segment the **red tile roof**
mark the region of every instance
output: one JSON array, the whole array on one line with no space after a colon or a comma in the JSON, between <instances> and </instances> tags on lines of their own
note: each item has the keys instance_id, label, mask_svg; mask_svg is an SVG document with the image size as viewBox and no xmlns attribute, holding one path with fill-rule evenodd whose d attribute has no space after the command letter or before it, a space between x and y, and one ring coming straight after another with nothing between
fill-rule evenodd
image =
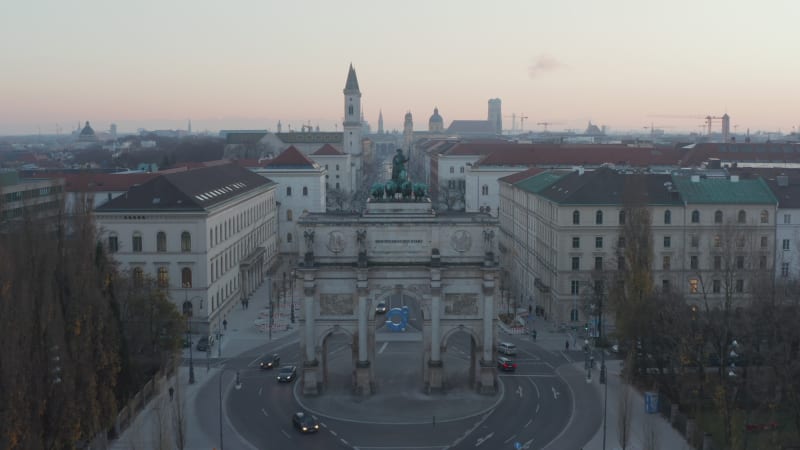
<instances>
[{"instance_id":1,"label":"red tile roof","mask_svg":"<svg viewBox=\"0 0 800 450\"><path fill-rule=\"evenodd\" d=\"M289 146L287 149L274 158L264 162L264 167L277 168L313 168L316 164L294 146Z\"/></svg>"},{"instance_id":2,"label":"red tile roof","mask_svg":"<svg viewBox=\"0 0 800 450\"><path fill-rule=\"evenodd\" d=\"M764 143L703 143L685 146L686 153L680 162L682 166L696 167L711 158L717 158L725 162L800 162L800 145L794 144Z\"/></svg>"},{"instance_id":3,"label":"red tile roof","mask_svg":"<svg viewBox=\"0 0 800 450\"><path fill-rule=\"evenodd\" d=\"M509 175L498 179L498 181L513 184L517 182L528 178L536 175L547 170L533 167L526 170Z\"/></svg>"},{"instance_id":4,"label":"red tile roof","mask_svg":"<svg viewBox=\"0 0 800 450\"><path fill-rule=\"evenodd\" d=\"M337 149L330 144L326 144L313 153L313 155L326 156L337 156L344 155L346 154Z\"/></svg>"}]
</instances>

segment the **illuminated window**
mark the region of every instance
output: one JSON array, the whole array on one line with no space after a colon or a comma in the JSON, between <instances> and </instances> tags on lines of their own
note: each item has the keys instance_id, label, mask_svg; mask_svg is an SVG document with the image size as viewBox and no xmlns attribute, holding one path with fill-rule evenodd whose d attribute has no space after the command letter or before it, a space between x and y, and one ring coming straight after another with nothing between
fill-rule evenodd
<instances>
[{"instance_id":1,"label":"illuminated window","mask_svg":"<svg viewBox=\"0 0 800 450\"><path fill-rule=\"evenodd\" d=\"M699 280L697 279L690 279L689 282L689 291L691 294L695 294L699 292Z\"/></svg>"},{"instance_id":2,"label":"illuminated window","mask_svg":"<svg viewBox=\"0 0 800 450\"><path fill-rule=\"evenodd\" d=\"M181 284L183 288L191 288L192 286L192 272L190 268L183 268L181 271Z\"/></svg>"},{"instance_id":3,"label":"illuminated window","mask_svg":"<svg viewBox=\"0 0 800 450\"><path fill-rule=\"evenodd\" d=\"M159 267L157 273L157 283L160 288L169 288L169 278L168 271L167 267Z\"/></svg>"}]
</instances>

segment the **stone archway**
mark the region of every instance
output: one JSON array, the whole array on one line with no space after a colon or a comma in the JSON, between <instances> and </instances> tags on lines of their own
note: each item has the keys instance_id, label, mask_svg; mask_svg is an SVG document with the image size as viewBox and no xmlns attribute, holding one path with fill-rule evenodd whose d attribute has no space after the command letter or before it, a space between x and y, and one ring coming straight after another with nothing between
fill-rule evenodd
<instances>
[{"instance_id":1,"label":"stone archway","mask_svg":"<svg viewBox=\"0 0 800 450\"><path fill-rule=\"evenodd\" d=\"M457 326L453 326L446 330L443 334L439 344L443 357L442 378L442 389L447 390L457 386L455 380L449 378L453 371L449 371L447 366L448 362L444 361L444 357L447 353L448 346L456 335L462 334L468 337L469 348L466 350L469 360L466 379L467 385L471 388L479 387L477 381L480 375L480 363L483 344L482 337L473 327Z\"/></svg>"},{"instance_id":2,"label":"stone archway","mask_svg":"<svg viewBox=\"0 0 800 450\"><path fill-rule=\"evenodd\" d=\"M320 350L321 383L324 388L340 391L352 389L356 380L349 378L348 374L355 376L355 363L357 359L357 336L345 328L335 325L321 333L317 346ZM335 375L331 376L330 368L332 363L334 359L336 369L348 368L350 370L333 370ZM339 362L340 358L347 361L349 352L349 361ZM332 341L334 346L330 349Z\"/></svg>"}]
</instances>

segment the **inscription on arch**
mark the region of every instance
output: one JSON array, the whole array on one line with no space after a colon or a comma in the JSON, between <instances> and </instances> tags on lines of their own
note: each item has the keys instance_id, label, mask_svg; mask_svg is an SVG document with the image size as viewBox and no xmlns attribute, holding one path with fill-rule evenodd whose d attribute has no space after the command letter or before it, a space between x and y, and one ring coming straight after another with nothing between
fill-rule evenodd
<instances>
[{"instance_id":1,"label":"inscription on arch","mask_svg":"<svg viewBox=\"0 0 800 450\"><path fill-rule=\"evenodd\" d=\"M353 294L348 294L320 294L319 308L320 316L331 316L354 315L355 311Z\"/></svg>"},{"instance_id":2,"label":"inscription on arch","mask_svg":"<svg viewBox=\"0 0 800 450\"><path fill-rule=\"evenodd\" d=\"M477 294L471 293L449 293L444 295L444 302L445 314L452 315L478 315L478 298Z\"/></svg>"}]
</instances>

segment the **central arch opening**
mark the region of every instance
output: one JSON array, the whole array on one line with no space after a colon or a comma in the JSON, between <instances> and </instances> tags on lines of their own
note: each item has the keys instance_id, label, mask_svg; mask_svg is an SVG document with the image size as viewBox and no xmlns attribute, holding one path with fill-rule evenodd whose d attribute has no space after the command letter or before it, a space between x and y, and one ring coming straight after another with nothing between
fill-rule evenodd
<instances>
[{"instance_id":1,"label":"central arch opening","mask_svg":"<svg viewBox=\"0 0 800 450\"><path fill-rule=\"evenodd\" d=\"M351 393L354 385L354 363L357 357L357 343L354 336L340 328L334 328L325 337L322 344L323 372L323 384L327 392L332 393Z\"/></svg>"},{"instance_id":2,"label":"central arch opening","mask_svg":"<svg viewBox=\"0 0 800 450\"><path fill-rule=\"evenodd\" d=\"M465 330L457 329L457 330L447 334L442 343L443 386L444 392L463 391L468 391L472 390L476 383L477 357L477 343L471 333Z\"/></svg>"},{"instance_id":3,"label":"central arch opening","mask_svg":"<svg viewBox=\"0 0 800 450\"><path fill-rule=\"evenodd\" d=\"M400 394L405 392L422 390L422 378L424 346L423 341L423 317L421 299L402 290L397 290L376 298L374 342L374 372L376 389L383 394ZM385 313L378 312L382 304L386 309Z\"/></svg>"}]
</instances>

